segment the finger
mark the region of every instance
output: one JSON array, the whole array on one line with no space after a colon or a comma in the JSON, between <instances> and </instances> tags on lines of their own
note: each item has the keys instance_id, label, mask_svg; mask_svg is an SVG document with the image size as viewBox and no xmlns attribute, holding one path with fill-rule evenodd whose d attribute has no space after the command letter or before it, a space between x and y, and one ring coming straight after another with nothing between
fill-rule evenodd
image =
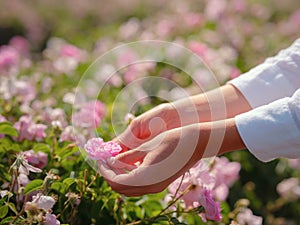
<instances>
[{"instance_id":1,"label":"finger","mask_svg":"<svg viewBox=\"0 0 300 225\"><path fill-rule=\"evenodd\" d=\"M115 158L116 157L111 157L113 158L109 158L107 161L108 166L109 166L113 169L115 169L113 170L119 169L119 171L121 171L125 172L130 171L136 168L137 166L133 164L129 164L124 162L120 160Z\"/></svg>"},{"instance_id":2,"label":"finger","mask_svg":"<svg viewBox=\"0 0 300 225\"><path fill-rule=\"evenodd\" d=\"M123 163L133 165L138 162L142 162L147 153L146 151L131 150L120 154L115 157L115 160Z\"/></svg>"},{"instance_id":3,"label":"finger","mask_svg":"<svg viewBox=\"0 0 300 225\"><path fill-rule=\"evenodd\" d=\"M117 144L118 142L121 146L125 146L128 149L134 149L136 148L146 141L147 138L149 138L149 134L145 136L145 132L141 132L141 129L144 130L139 120L134 120L126 129L124 132L117 137L116 138Z\"/></svg>"}]
</instances>

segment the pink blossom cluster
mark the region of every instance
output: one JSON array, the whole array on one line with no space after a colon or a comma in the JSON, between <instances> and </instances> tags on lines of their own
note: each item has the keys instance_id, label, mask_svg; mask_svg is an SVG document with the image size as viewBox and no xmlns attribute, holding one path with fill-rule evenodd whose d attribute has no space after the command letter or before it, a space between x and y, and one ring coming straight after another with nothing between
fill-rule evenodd
<instances>
[{"instance_id":1,"label":"pink blossom cluster","mask_svg":"<svg viewBox=\"0 0 300 225\"><path fill-rule=\"evenodd\" d=\"M79 111L74 113L72 116L72 121L73 123L76 127L85 128L89 130L92 130L99 126L99 125L101 121L104 117L106 112L106 108L104 104L101 102L97 100L93 101L90 101L85 103L80 107Z\"/></svg>"},{"instance_id":2,"label":"pink blossom cluster","mask_svg":"<svg viewBox=\"0 0 300 225\"><path fill-rule=\"evenodd\" d=\"M14 128L18 130L19 135L17 138L18 141L28 140L32 140L41 141L46 137L46 133L45 131L47 128L47 126L43 124L36 123L33 121L31 116L25 115L19 119L19 121L14 124Z\"/></svg>"},{"instance_id":3,"label":"pink blossom cluster","mask_svg":"<svg viewBox=\"0 0 300 225\"><path fill-rule=\"evenodd\" d=\"M277 191L280 195L283 198L289 201L295 201L300 198L300 184L299 179L295 177L290 177L292 178L285 179L280 182L277 186Z\"/></svg>"},{"instance_id":4,"label":"pink blossom cluster","mask_svg":"<svg viewBox=\"0 0 300 225\"><path fill-rule=\"evenodd\" d=\"M42 193L38 193L38 194L33 196L31 201L26 202L25 205L25 210L29 211L33 209L37 209L45 211L45 215L43 219L43 224L46 225L59 225L60 223L60 221L55 218L57 217L53 214L51 214L51 210L53 207L55 203L55 199L53 197L44 195Z\"/></svg>"},{"instance_id":5,"label":"pink blossom cluster","mask_svg":"<svg viewBox=\"0 0 300 225\"><path fill-rule=\"evenodd\" d=\"M113 157L119 154L122 150L122 149L120 145L116 143L111 141L107 142L104 142L103 139L98 137L99 138L93 138L89 140L88 141L85 145L84 148L85 150L88 154L91 159L102 162L107 160L108 158Z\"/></svg>"},{"instance_id":6,"label":"pink blossom cluster","mask_svg":"<svg viewBox=\"0 0 300 225\"><path fill-rule=\"evenodd\" d=\"M27 40L22 37L18 36L15 36L10 40L9 45L4 45L0 47L0 76L3 75L9 76L10 75L15 75L18 70L19 65L21 62L22 57L28 54L29 50L29 46Z\"/></svg>"},{"instance_id":7,"label":"pink blossom cluster","mask_svg":"<svg viewBox=\"0 0 300 225\"><path fill-rule=\"evenodd\" d=\"M47 45L47 49L44 51L44 55L52 61L52 65L54 69L61 73L64 73L68 75L74 71L76 69L80 62L83 62L85 58L85 52L77 47L68 43L62 39L58 38L52 38L48 41Z\"/></svg>"},{"instance_id":8,"label":"pink blossom cluster","mask_svg":"<svg viewBox=\"0 0 300 225\"><path fill-rule=\"evenodd\" d=\"M33 150L29 150L24 152L23 152L25 157L29 163L35 167L42 169L45 168L48 162L48 155L46 153L39 151L36 154Z\"/></svg>"},{"instance_id":9,"label":"pink blossom cluster","mask_svg":"<svg viewBox=\"0 0 300 225\"><path fill-rule=\"evenodd\" d=\"M254 213L248 208L242 208L238 214L237 217L237 221L239 225L262 225L263 220L262 217L260 217L252 214Z\"/></svg>"},{"instance_id":10,"label":"pink blossom cluster","mask_svg":"<svg viewBox=\"0 0 300 225\"><path fill-rule=\"evenodd\" d=\"M169 187L168 189L171 195L175 195L177 192L177 197L186 191L189 186L191 188L180 198L183 200L185 207L193 207L201 205L205 208L205 214L201 214L201 216L205 221L205 218L211 220L220 220L221 217L219 204L213 199L221 201L226 200L229 192L229 188L231 184L237 180L240 168L240 164L236 162L229 162L228 158L222 157L220 158L216 157L211 167L206 161L201 161L194 166L188 173L174 181ZM203 205L206 200L209 206ZM168 195L166 199L167 201L171 198Z\"/></svg>"}]
</instances>

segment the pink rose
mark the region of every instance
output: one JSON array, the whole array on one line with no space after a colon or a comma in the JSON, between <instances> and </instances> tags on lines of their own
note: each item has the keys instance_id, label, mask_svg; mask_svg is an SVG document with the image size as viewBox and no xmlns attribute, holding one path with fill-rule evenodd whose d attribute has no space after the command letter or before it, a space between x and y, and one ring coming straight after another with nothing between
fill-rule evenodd
<instances>
[{"instance_id":1,"label":"pink rose","mask_svg":"<svg viewBox=\"0 0 300 225\"><path fill-rule=\"evenodd\" d=\"M246 208L245 208L241 210L241 211L237 216L237 220L238 224L243 225L249 225L247 224L256 225L262 225L263 219L262 221L262 217L257 216L253 215L252 211L250 209Z\"/></svg>"},{"instance_id":2,"label":"pink rose","mask_svg":"<svg viewBox=\"0 0 300 225\"><path fill-rule=\"evenodd\" d=\"M44 221L43 225L60 225L60 221L56 219L56 216L54 214L46 213L45 222Z\"/></svg>"},{"instance_id":3,"label":"pink rose","mask_svg":"<svg viewBox=\"0 0 300 225\"><path fill-rule=\"evenodd\" d=\"M1 72L5 72L9 71L13 68L17 66L19 62L19 54L15 48L8 46L4 46L0 47L0 70Z\"/></svg>"},{"instance_id":4,"label":"pink rose","mask_svg":"<svg viewBox=\"0 0 300 225\"><path fill-rule=\"evenodd\" d=\"M68 57L78 60L79 62L82 57L82 51L80 49L73 45L69 44L65 44L61 46L60 52L60 56L63 57Z\"/></svg>"},{"instance_id":5,"label":"pink rose","mask_svg":"<svg viewBox=\"0 0 300 225\"><path fill-rule=\"evenodd\" d=\"M197 202L194 203L194 206L200 205L204 207L205 211L205 218L209 220L214 220L219 222L221 220L222 216L220 212L221 212L220 203L214 201L211 191L207 190L204 190L200 197L197 204ZM202 218L204 217L202 216L201 216Z\"/></svg>"},{"instance_id":6,"label":"pink rose","mask_svg":"<svg viewBox=\"0 0 300 225\"><path fill-rule=\"evenodd\" d=\"M17 51L23 55L27 55L29 52L29 45L28 41L24 38L20 36L14 36L11 40L10 38L9 45L13 47L17 50Z\"/></svg>"},{"instance_id":7,"label":"pink rose","mask_svg":"<svg viewBox=\"0 0 300 225\"><path fill-rule=\"evenodd\" d=\"M80 127L89 129L93 129L96 128L104 117L106 112L106 108L104 104L97 100L96 101L92 101L88 102L83 105L82 106L79 111L73 114L72 120L74 125Z\"/></svg>"},{"instance_id":8,"label":"pink rose","mask_svg":"<svg viewBox=\"0 0 300 225\"><path fill-rule=\"evenodd\" d=\"M24 154L25 157L29 163L38 168L42 169L47 165L48 161L48 155L46 153L39 151L35 154L33 150L27 150L29 151L25 151Z\"/></svg>"},{"instance_id":9,"label":"pink rose","mask_svg":"<svg viewBox=\"0 0 300 225\"><path fill-rule=\"evenodd\" d=\"M33 140L39 141L43 140L46 136L45 129L46 131L47 126L43 124L35 124L30 116L25 115L20 118L19 121L14 124L14 128L18 130L19 134L18 138L16 138L20 141L23 141L24 139L29 140Z\"/></svg>"},{"instance_id":10,"label":"pink rose","mask_svg":"<svg viewBox=\"0 0 300 225\"><path fill-rule=\"evenodd\" d=\"M121 146L111 141L107 142L104 142L102 138L92 138L85 144L84 148L90 157L95 160L105 160L108 158L118 155L122 150Z\"/></svg>"}]
</instances>

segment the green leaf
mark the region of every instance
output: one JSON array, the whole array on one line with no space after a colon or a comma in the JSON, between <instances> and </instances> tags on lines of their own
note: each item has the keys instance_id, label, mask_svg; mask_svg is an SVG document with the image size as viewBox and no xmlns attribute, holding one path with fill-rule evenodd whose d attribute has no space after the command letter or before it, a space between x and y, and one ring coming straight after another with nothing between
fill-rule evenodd
<instances>
[{"instance_id":1,"label":"green leaf","mask_svg":"<svg viewBox=\"0 0 300 225\"><path fill-rule=\"evenodd\" d=\"M15 205L11 202L7 202L6 204L17 216L18 212L16 209Z\"/></svg>"},{"instance_id":2,"label":"green leaf","mask_svg":"<svg viewBox=\"0 0 300 225\"><path fill-rule=\"evenodd\" d=\"M12 223L15 219L13 216L9 216L11 217L8 217L4 219L0 222L0 224L11 224L11 221Z\"/></svg>"},{"instance_id":3,"label":"green leaf","mask_svg":"<svg viewBox=\"0 0 300 225\"><path fill-rule=\"evenodd\" d=\"M5 134L11 136L18 136L18 133L17 130L12 126L13 125L7 122L1 122L0 125L0 134Z\"/></svg>"},{"instance_id":4,"label":"green leaf","mask_svg":"<svg viewBox=\"0 0 300 225\"><path fill-rule=\"evenodd\" d=\"M69 188L72 184L76 182L74 178L67 178L63 180L63 183L67 186L66 189L70 189Z\"/></svg>"},{"instance_id":5,"label":"green leaf","mask_svg":"<svg viewBox=\"0 0 300 225\"><path fill-rule=\"evenodd\" d=\"M58 181L54 181L51 185L51 189L52 189L61 193L64 193L64 185Z\"/></svg>"},{"instance_id":6,"label":"green leaf","mask_svg":"<svg viewBox=\"0 0 300 225\"><path fill-rule=\"evenodd\" d=\"M43 152L50 152L50 146L47 144L42 143L38 143L33 146L33 150L36 152L40 151Z\"/></svg>"},{"instance_id":7,"label":"green leaf","mask_svg":"<svg viewBox=\"0 0 300 225\"><path fill-rule=\"evenodd\" d=\"M3 218L7 215L8 211L8 206L4 205L5 206L0 207L0 218Z\"/></svg>"},{"instance_id":8,"label":"green leaf","mask_svg":"<svg viewBox=\"0 0 300 225\"><path fill-rule=\"evenodd\" d=\"M36 190L38 190L42 188L43 184L43 180L39 179L35 179L37 180L34 180L29 183L25 186L24 193L25 195L30 193Z\"/></svg>"}]
</instances>

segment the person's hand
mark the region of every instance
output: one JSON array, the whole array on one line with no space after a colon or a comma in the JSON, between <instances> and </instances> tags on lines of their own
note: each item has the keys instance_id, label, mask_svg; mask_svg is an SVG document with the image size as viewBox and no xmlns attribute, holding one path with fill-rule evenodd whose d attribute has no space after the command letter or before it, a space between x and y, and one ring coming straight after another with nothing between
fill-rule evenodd
<instances>
[{"instance_id":1,"label":"person's hand","mask_svg":"<svg viewBox=\"0 0 300 225\"><path fill-rule=\"evenodd\" d=\"M123 150L127 150L134 149L140 145L148 140L150 140L159 134L163 132L179 126L181 126L179 116L175 109L171 103L165 103L155 107L148 111L133 119L125 131L113 140L122 146Z\"/></svg>"},{"instance_id":2,"label":"person's hand","mask_svg":"<svg viewBox=\"0 0 300 225\"><path fill-rule=\"evenodd\" d=\"M221 120L228 118L232 118L236 115L251 110L251 107L242 94L232 85L228 84L208 92L190 97L181 99L174 102L162 104L148 111L134 119L124 132L113 140L122 146L124 151L134 149L143 143L153 138L163 132L171 129L202 122L207 122Z\"/></svg>"},{"instance_id":3,"label":"person's hand","mask_svg":"<svg viewBox=\"0 0 300 225\"><path fill-rule=\"evenodd\" d=\"M108 182L114 190L127 196L137 196L150 193L156 193L163 190L172 182L187 171L190 168L201 158L209 137L209 131L203 130L201 132L201 139L199 139L199 125L195 124L181 128L171 129L156 136L156 137L132 150L130 150L117 156L113 160L109 160L107 165L103 164L99 166L100 172Z\"/></svg>"},{"instance_id":4,"label":"person's hand","mask_svg":"<svg viewBox=\"0 0 300 225\"><path fill-rule=\"evenodd\" d=\"M99 165L100 172L115 191L130 196L137 196L150 193L156 193L165 189L169 184L182 175L197 162L202 158L214 156L236 150L245 149L245 145L239 134L234 118L230 119L205 123L199 123L169 130L158 135L156 137L132 150L128 151L117 156L106 164Z\"/></svg>"}]
</instances>

